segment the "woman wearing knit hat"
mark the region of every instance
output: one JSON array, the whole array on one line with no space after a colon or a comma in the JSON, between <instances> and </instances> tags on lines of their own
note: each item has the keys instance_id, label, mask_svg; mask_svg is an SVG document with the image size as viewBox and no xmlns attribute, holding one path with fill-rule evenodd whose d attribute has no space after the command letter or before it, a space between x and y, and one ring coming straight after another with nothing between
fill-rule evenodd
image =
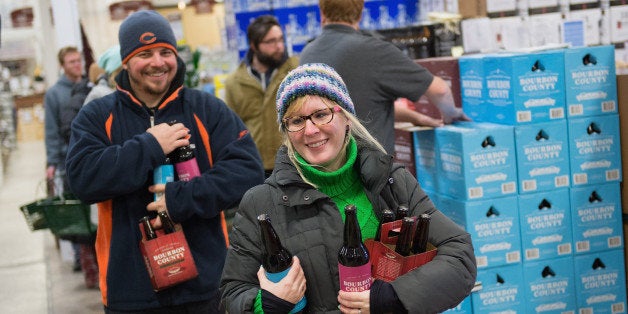
<instances>
[{"instance_id":1,"label":"woman wearing knit hat","mask_svg":"<svg viewBox=\"0 0 628 314\"><path fill-rule=\"evenodd\" d=\"M330 67L324 64L305 64L290 72L279 87L276 101L279 127L285 142L278 152L273 173L263 184L248 191L240 204L230 237L230 245L221 282L222 297L229 313L259 312L288 313L305 294L307 301L304 311L311 313L380 313L385 312L436 313L454 307L468 295L475 282L476 268L470 235L437 210L411 174L400 166L392 164L392 159L369 133L355 116L354 105L340 76ZM438 254L432 261L390 282L375 280L369 290L358 292L340 292L337 254L343 242L344 207L349 204L355 204L363 239L374 238L384 208L396 209L399 204L409 205L410 215L417 216L424 213L431 214L429 242L438 248ZM267 280L264 269L260 267L262 256L262 245L256 219L259 214L268 214L283 245L295 256L292 267L284 279L276 283Z\"/></svg>"}]
</instances>

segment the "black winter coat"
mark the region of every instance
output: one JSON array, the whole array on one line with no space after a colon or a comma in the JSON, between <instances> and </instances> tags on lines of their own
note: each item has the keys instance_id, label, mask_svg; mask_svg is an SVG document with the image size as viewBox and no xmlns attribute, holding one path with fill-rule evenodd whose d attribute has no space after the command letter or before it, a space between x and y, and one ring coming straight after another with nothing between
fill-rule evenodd
<instances>
[{"instance_id":1,"label":"black winter coat","mask_svg":"<svg viewBox=\"0 0 628 314\"><path fill-rule=\"evenodd\" d=\"M251 189L245 194L234 219L226 261L221 282L221 292L229 313L250 313L260 287L256 274L261 264L261 239L256 217L264 212L270 216L274 227L284 246L293 254L298 256L307 280L307 306L305 311L309 313L339 313L337 298L339 287L337 253L343 242L343 223L338 209L332 199L303 181L288 157L286 147L282 147L278 152L274 171L264 184ZM470 235L436 209L416 180L406 169L393 164L391 156L359 146L357 164L365 190L376 214L380 218L383 207L396 208L395 202L408 204L412 215L417 216L423 213L432 214L429 241L438 248L438 254L432 261L396 279L392 284L400 300L410 313L437 313L455 306L470 293L476 278L476 265Z\"/></svg>"}]
</instances>

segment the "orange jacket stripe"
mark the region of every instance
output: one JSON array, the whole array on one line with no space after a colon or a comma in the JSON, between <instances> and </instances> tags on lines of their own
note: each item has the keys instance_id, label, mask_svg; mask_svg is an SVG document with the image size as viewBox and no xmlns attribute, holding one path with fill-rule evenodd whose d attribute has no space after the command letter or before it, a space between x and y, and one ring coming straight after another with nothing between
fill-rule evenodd
<instances>
[{"instance_id":1,"label":"orange jacket stripe","mask_svg":"<svg viewBox=\"0 0 628 314\"><path fill-rule=\"evenodd\" d=\"M196 122L199 132L207 154L209 159L210 167L213 167L213 158L210 144L210 140L209 135L201 120L200 120L196 114L194 114L194 118Z\"/></svg>"},{"instance_id":2,"label":"orange jacket stripe","mask_svg":"<svg viewBox=\"0 0 628 314\"><path fill-rule=\"evenodd\" d=\"M123 89L118 85L116 85L117 90L122 92L124 93L131 98L132 101L139 106L142 106L142 104L138 99L133 96L133 94L128 91Z\"/></svg>"},{"instance_id":3,"label":"orange jacket stripe","mask_svg":"<svg viewBox=\"0 0 628 314\"><path fill-rule=\"evenodd\" d=\"M106 283L109 257L109 252L112 230L112 200L107 200L97 204L98 208L98 224L95 247L97 260L99 271L99 284L103 304L107 307L107 281ZM113 119L113 115L111 112L105 123L105 129L110 142L112 139L111 130Z\"/></svg>"},{"instance_id":4,"label":"orange jacket stripe","mask_svg":"<svg viewBox=\"0 0 628 314\"><path fill-rule=\"evenodd\" d=\"M111 142L112 135L111 137L111 130L113 119L113 115L111 112L105 123L105 129L108 137Z\"/></svg>"},{"instance_id":5,"label":"orange jacket stripe","mask_svg":"<svg viewBox=\"0 0 628 314\"><path fill-rule=\"evenodd\" d=\"M178 98L179 92L182 88L182 86L175 91L166 99L158 106L158 109L162 109L163 108L171 101L177 98Z\"/></svg>"},{"instance_id":6,"label":"orange jacket stripe","mask_svg":"<svg viewBox=\"0 0 628 314\"><path fill-rule=\"evenodd\" d=\"M196 114L194 114L194 118L196 122L200 135L201 139L206 150L210 165L210 167L213 167L213 160L211 148L210 143L209 135L206 129ZM227 226L226 219L223 211L220 212L221 218L221 224L226 243L227 248L229 246L229 242Z\"/></svg>"},{"instance_id":7,"label":"orange jacket stripe","mask_svg":"<svg viewBox=\"0 0 628 314\"><path fill-rule=\"evenodd\" d=\"M95 247L99 272L99 283L103 304L107 307L107 275L112 228L112 200L108 200L103 202L98 203L98 224Z\"/></svg>"}]
</instances>

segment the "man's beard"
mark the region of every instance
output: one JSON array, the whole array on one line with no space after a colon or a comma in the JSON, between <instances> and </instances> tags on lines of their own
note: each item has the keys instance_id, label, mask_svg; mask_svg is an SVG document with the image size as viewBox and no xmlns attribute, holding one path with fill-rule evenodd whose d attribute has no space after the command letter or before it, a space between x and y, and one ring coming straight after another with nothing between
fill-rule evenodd
<instances>
[{"instance_id":1,"label":"man's beard","mask_svg":"<svg viewBox=\"0 0 628 314\"><path fill-rule=\"evenodd\" d=\"M142 92L146 94L157 96L161 95L166 92L169 87L169 85L167 85L163 88L159 87L157 87L158 89L153 88L152 86L143 82L139 79L129 75L129 78L131 81L136 87L137 88L141 88Z\"/></svg>"},{"instance_id":2,"label":"man's beard","mask_svg":"<svg viewBox=\"0 0 628 314\"><path fill-rule=\"evenodd\" d=\"M257 50L256 55L256 56L259 62L265 65L270 68L276 68L283 64L284 58L283 59L284 54L279 55L279 57L275 57L275 55L267 54L265 54Z\"/></svg>"}]
</instances>

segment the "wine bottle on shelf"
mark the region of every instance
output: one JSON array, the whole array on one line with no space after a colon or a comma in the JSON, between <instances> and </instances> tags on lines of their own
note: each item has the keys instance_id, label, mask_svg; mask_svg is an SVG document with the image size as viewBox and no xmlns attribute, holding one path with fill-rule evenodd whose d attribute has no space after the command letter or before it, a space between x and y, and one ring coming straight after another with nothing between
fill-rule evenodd
<instances>
[{"instance_id":1,"label":"wine bottle on shelf","mask_svg":"<svg viewBox=\"0 0 628 314\"><path fill-rule=\"evenodd\" d=\"M257 217L260 230L262 243L262 265L266 273L266 277L273 282L278 282L286 276L292 266L293 260L293 256L282 244L274 228L271 223L270 217L266 214L262 214ZM302 310L307 303L305 294L300 301L295 306L290 313L296 313Z\"/></svg>"},{"instance_id":2,"label":"wine bottle on shelf","mask_svg":"<svg viewBox=\"0 0 628 314\"><path fill-rule=\"evenodd\" d=\"M174 222L171 219L166 211L162 211L158 212L158 217L159 215L162 224L162 228L165 234L169 234L175 232L176 230Z\"/></svg>"},{"instance_id":3,"label":"wine bottle on shelf","mask_svg":"<svg viewBox=\"0 0 628 314\"><path fill-rule=\"evenodd\" d=\"M397 240L395 248L395 252L403 256L407 256L411 254L412 239L413 235L414 227L414 219L411 217L403 217L402 224L400 229L400 233Z\"/></svg>"},{"instance_id":4,"label":"wine bottle on shelf","mask_svg":"<svg viewBox=\"0 0 628 314\"><path fill-rule=\"evenodd\" d=\"M416 227L412 243L412 254L419 254L424 252L427 250L427 246L429 234L429 227L431 219L430 215L426 213L419 215L417 220Z\"/></svg>"},{"instance_id":5,"label":"wine bottle on shelf","mask_svg":"<svg viewBox=\"0 0 628 314\"><path fill-rule=\"evenodd\" d=\"M147 216L145 216L140 219L140 223L143 225L144 233L144 234L146 241L152 240L158 237L152 226L150 222L150 218Z\"/></svg>"},{"instance_id":6,"label":"wine bottle on shelf","mask_svg":"<svg viewBox=\"0 0 628 314\"><path fill-rule=\"evenodd\" d=\"M372 282L370 256L368 251L362 240L361 230L358 222L355 205L350 204L345 207L345 217L343 244L338 253L338 264L340 287L342 291L357 292L369 290Z\"/></svg>"},{"instance_id":7,"label":"wine bottle on shelf","mask_svg":"<svg viewBox=\"0 0 628 314\"><path fill-rule=\"evenodd\" d=\"M380 241L381 239L381 235L380 235L382 227L383 224L394 221L395 219L395 213L391 210L387 208L382 211L382 213L381 218L375 236L374 240L376 241Z\"/></svg>"}]
</instances>

